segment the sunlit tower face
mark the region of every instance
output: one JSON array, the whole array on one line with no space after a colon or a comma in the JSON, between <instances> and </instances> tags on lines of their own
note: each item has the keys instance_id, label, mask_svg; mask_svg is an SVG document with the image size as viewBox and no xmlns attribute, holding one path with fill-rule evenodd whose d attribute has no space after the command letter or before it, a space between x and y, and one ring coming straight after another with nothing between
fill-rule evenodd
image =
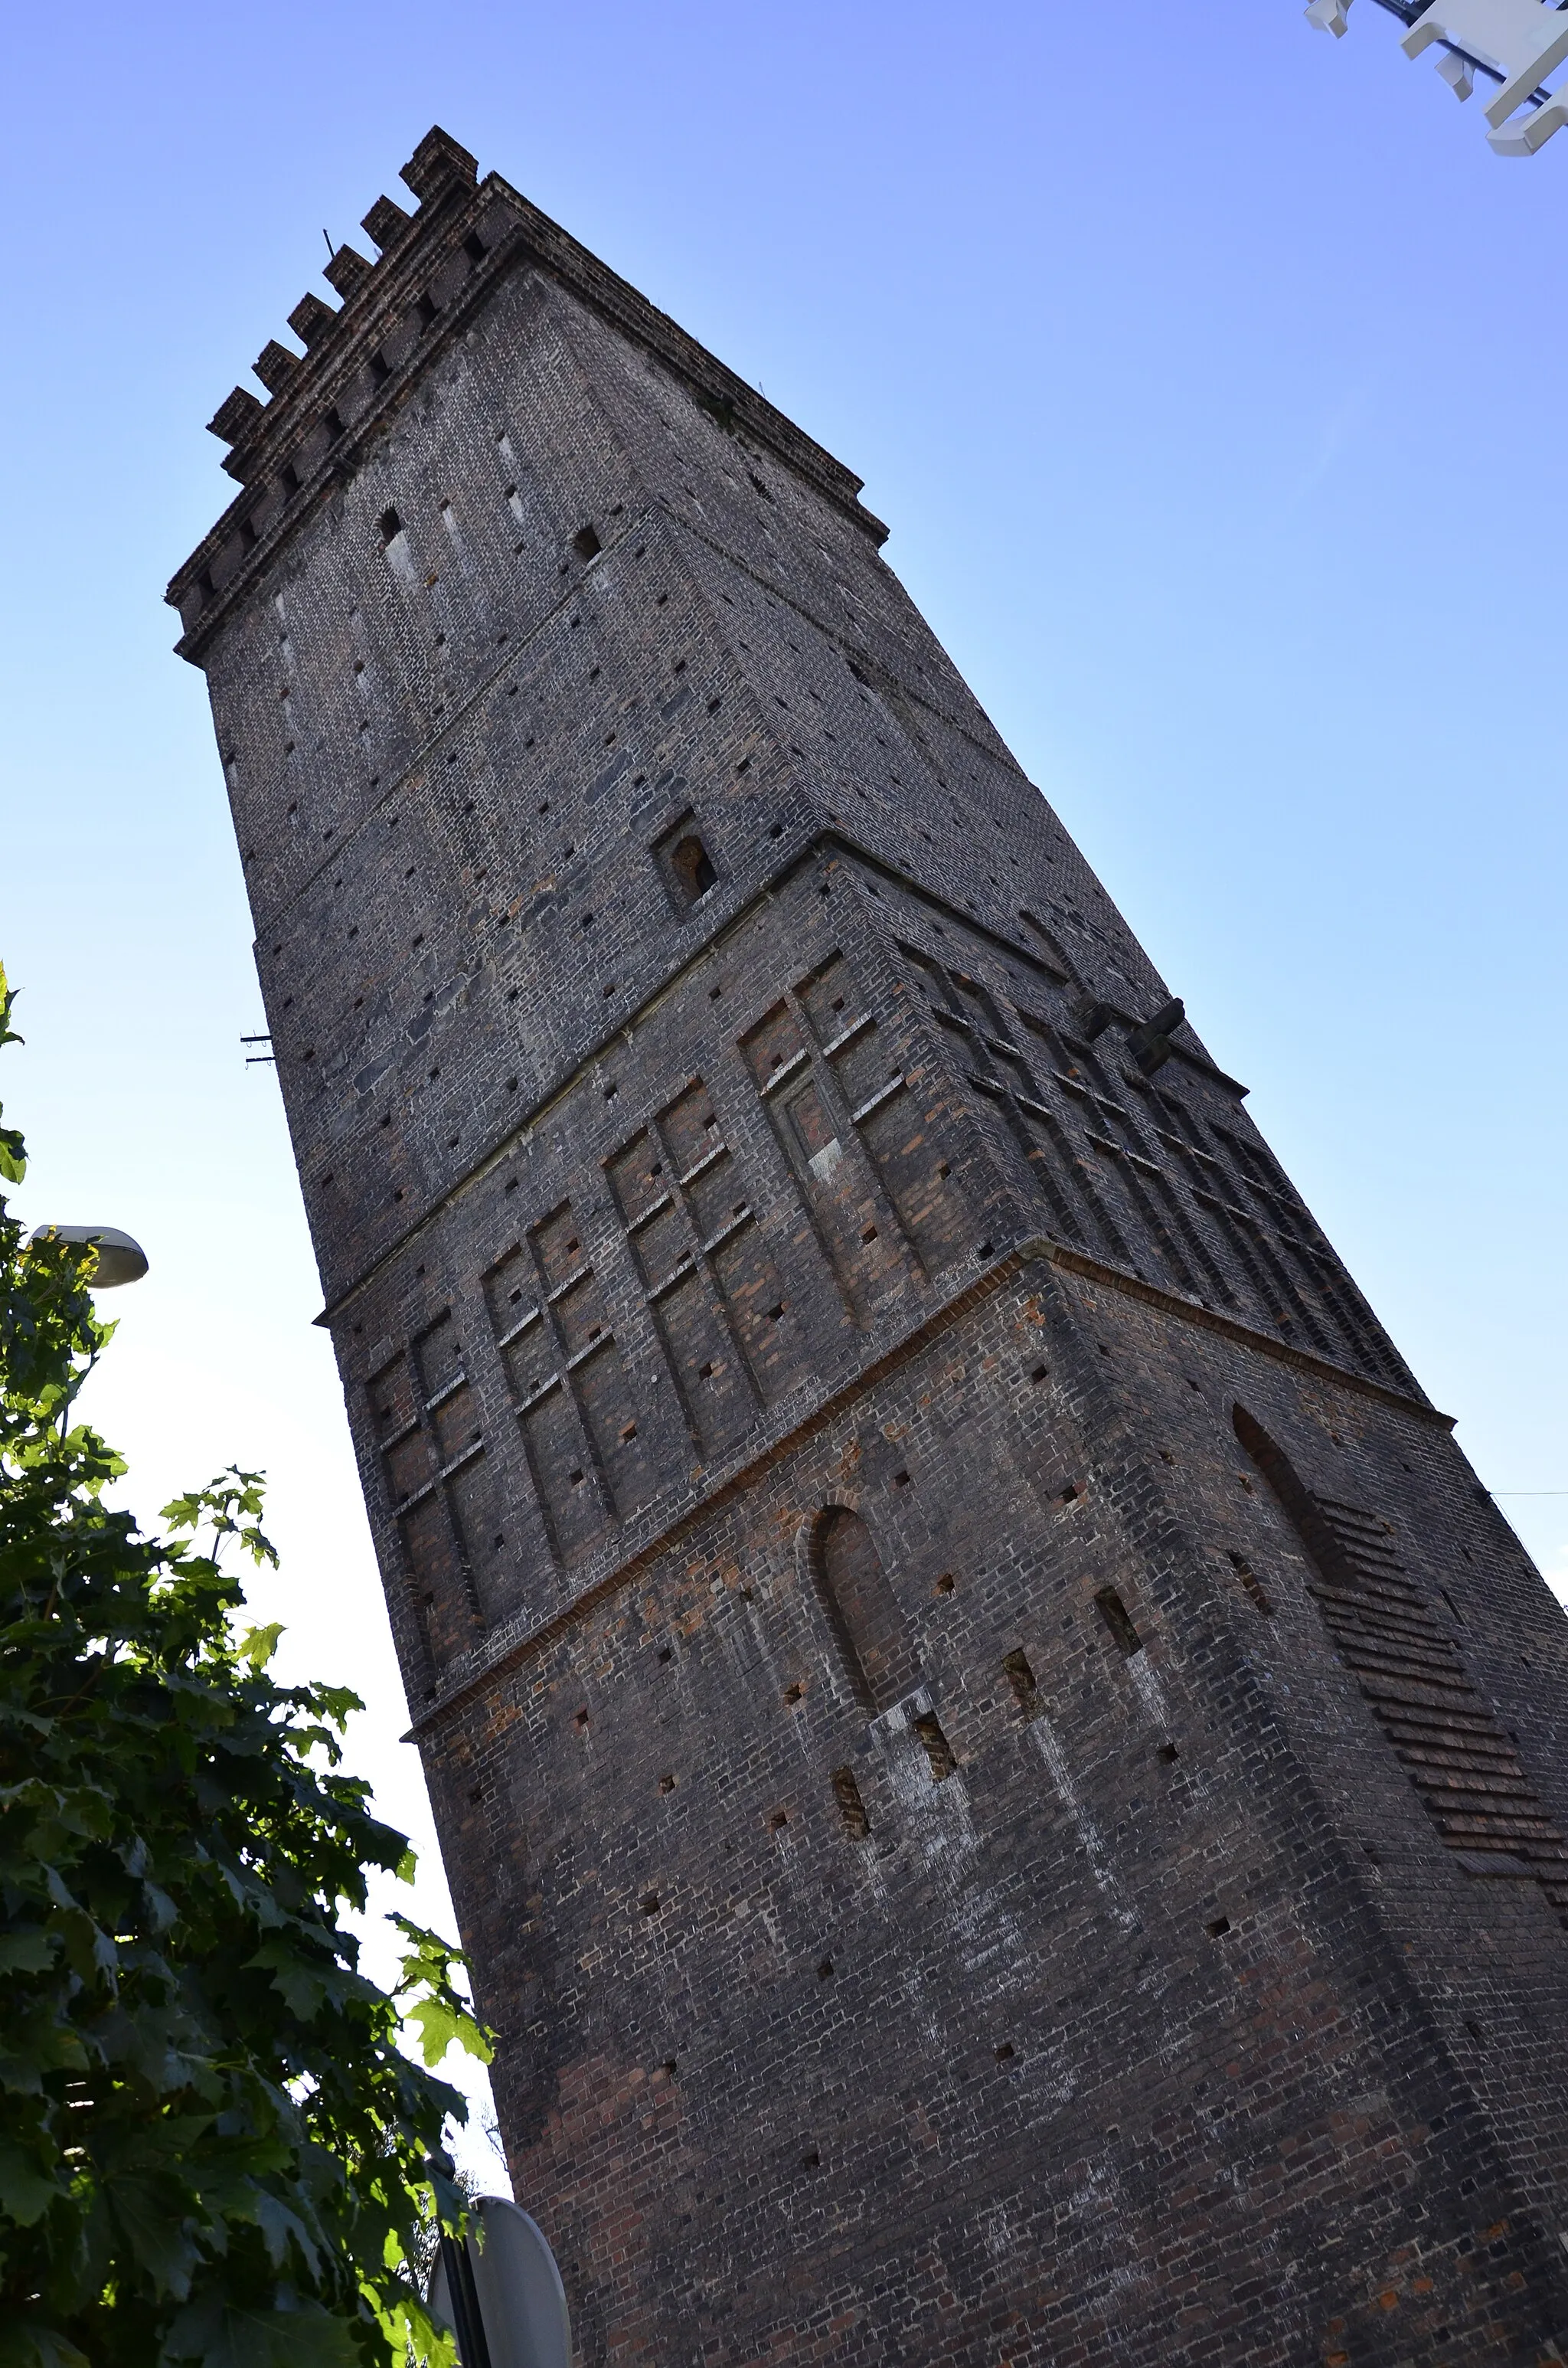
<instances>
[{"instance_id":1,"label":"sunlit tower face","mask_svg":"<svg viewBox=\"0 0 1568 2368\"><path fill-rule=\"evenodd\" d=\"M560 2260L584 2362L1012 2368L1252 2368L1258 2360L1544 2362L1562 2322L1568 2119L1568 1663L1563 1618L1172 991L888 568L853 474L504 182L437 131L404 170L418 209L371 208L375 263L345 249L259 373L216 415L240 494L175 583L187 656L206 671L249 891L269 1029L412 1717L484 2017L514 2184Z\"/></svg>"}]
</instances>

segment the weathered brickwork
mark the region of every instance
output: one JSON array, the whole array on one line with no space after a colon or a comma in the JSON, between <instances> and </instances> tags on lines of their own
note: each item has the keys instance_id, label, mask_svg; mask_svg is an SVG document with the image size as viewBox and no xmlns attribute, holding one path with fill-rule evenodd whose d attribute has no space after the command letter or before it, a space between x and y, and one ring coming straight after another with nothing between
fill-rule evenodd
<instances>
[{"instance_id":1,"label":"weathered brickwork","mask_svg":"<svg viewBox=\"0 0 1568 2368\"><path fill-rule=\"evenodd\" d=\"M258 966L400 1656L483 2008L500 2035L495 2087L515 2180L562 2260L583 2361L952 2368L1545 2362L1568 2360L1568 1628L1418 1386L1165 985L884 565L856 479L453 142L433 132L404 173L419 207L371 209L379 261L335 257L341 312L308 299L257 367L272 401L235 393L217 415L241 494L170 589L208 682L256 923Z\"/></svg>"}]
</instances>

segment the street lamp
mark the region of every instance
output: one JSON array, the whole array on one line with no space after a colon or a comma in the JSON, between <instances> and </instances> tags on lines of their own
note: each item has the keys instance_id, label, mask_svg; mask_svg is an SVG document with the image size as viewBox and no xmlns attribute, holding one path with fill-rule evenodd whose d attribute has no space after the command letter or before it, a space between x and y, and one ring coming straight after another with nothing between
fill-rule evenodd
<instances>
[{"instance_id":1,"label":"street lamp","mask_svg":"<svg viewBox=\"0 0 1568 2368\"><path fill-rule=\"evenodd\" d=\"M1568 118L1568 88L1552 95L1542 86L1542 79L1568 59L1568 11L1548 0L1382 0L1377 2L1407 28L1401 47L1412 60L1429 48L1438 48L1437 71L1461 101L1471 96L1477 75L1497 87L1485 107L1491 148L1501 156L1532 155ZM1339 38L1346 32L1351 0L1310 0L1304 12L1310 23Z\"/></svg>"},{"instance_id":2,"label":"street lamp","mask_svg":"<svg viewBox=\"0 0 1568 2368\"><path fill-rule=\"evenodd\" d=\"M139 1281L148 1272L149 1261L142 1247L129 1234L110 1226L84 1224L43 1224L35 1229L29 1239L33 1245L53 1240L77 1246L92 1245L97 1250L97 1261L88 1286L94 1290L116 1288Z\"/></svg>"}]
</instances>

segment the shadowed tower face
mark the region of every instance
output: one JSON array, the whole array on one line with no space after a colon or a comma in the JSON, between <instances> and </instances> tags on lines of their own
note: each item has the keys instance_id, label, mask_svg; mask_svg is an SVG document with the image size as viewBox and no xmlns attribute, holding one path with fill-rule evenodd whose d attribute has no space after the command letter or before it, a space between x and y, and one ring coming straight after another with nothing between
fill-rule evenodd
<instances>
[{"instance_id":1,"label":"shadowed tower face","mask_svg":"<svg viewBox=\"0 0 1568 2368\"><path fill-rule=\"evenodd\" d=\"M886 567L856 479L513 190L435 131L366 222L380 260L334 256L337 310L313 298L216 422L241 494L170 588L210 692L257 930L257 963L392 1623L483 2010L500 2034L496 2099L517 2191L561 2258L585 2362L909 2363L1549 2362L1565 2318L1568 1817L1562 1618L1166 987Z\"/></svg>"}]
</instances>

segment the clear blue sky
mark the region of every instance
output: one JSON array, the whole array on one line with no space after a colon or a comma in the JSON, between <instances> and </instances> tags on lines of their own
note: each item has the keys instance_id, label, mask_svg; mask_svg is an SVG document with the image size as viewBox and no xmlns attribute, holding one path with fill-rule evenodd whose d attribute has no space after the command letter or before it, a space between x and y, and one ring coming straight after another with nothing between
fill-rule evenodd
<instances>
[{"instance_id":1,"label":"clear blue sky","mask_svg":"<svg viewBox=\"0 0 1568 2368\"><path fill-rule=\"evenodd\" d=\"M1298 0L1004 0L996 6L511 5L276 0L267 9L81 6L12 11L6 53L3 655L7 669L0 951L23 988L28 1051L6 1058L0 1088L37 1146L24 1213L128 1224L153 1255L96 1396L146 1507L233 1456L270 1468L289 1574L274 1592L294 1664L359 1681L375 1704L358 1748L393 1815L423 1820L352 1468L272 1073L244 1068L237 1037L258 1021L244 908L199 677L173 659L161 588L231 490L203 423L301 294L434 120L508 176L865 476L895 564L1033 776L1054 800L1222 1063L1254 1086L1253 1110L1493 1487L1568 1490L1564 1401L1561 424L1567 332L1561 223L1568 131L1528 165L1493 159L1479 112L1399 54L1395 22L1361 0L1340 43L1306 28ZM1561 1583L1568 1581L1568 1496L1508 1498L1509 1515Z\"/></svg>"}]
</instances>

